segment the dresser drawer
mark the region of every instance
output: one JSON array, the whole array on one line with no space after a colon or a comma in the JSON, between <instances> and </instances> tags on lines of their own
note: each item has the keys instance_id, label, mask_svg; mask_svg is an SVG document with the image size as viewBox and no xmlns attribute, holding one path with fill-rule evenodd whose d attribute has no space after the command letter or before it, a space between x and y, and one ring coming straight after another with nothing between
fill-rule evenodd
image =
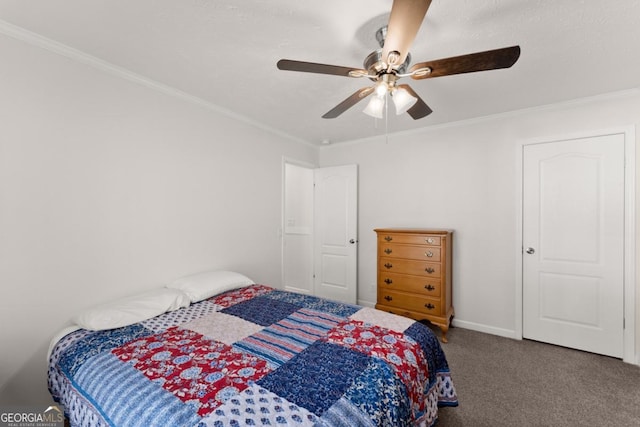
<instances>
[{"instance_id":1,"label":"dresser drawer","mask_svg":"<svg viewBox=\"0 0 640 427\"><path fill-rule=\"evenodd\" d=\"M442 286L441 279L428 277L414 276L385 272L381 271L378 276L378 289L386 291L403 291L431 297L439 297L441 294L441 288Z\"/></svg>"},{"instance_id":2,"label":"dresser drawer","mask_svg":"<svg viewBox=\"0 0 640 427\"><path fill-rule=\"evenodd\" d=\"M386 233L380 233L378 237L379 244L386 243L413 244L420 245L441 246L441 236L431 235L402 234Z\"/></svg>"},{"instance_id":3,"label":"dresser drawer","mask_svg":"<svg viewBox=\"0 0 640 427\"><path fill-rule=\"evenodd\" d=\"M439 262L441 259L441 249L438 247L432 247L416 246L381 243L379 245L379 256L384 256L389 257L422 260L433 262Z\"/></svg>"},{"instance_id":4,"label":"dresser drawer","mask_svg":"<svg viewBox=\"0 0 640 427\"><path fill-rule=\"evenodd\" d=\"M403 273L411 275L415 275L435 277L441 277L441 263L433 263L415 260L411 260L395 258L381 257L379 259L379 268L380 272L394 272Z\"/></svg>"},{"instance_id":5,"label":"dresser drawer","mask_svg":"<svg viewBox=\"0 0 640 427\"><path fill-rule=\"evenodd\" d=\"M431 298L418 296L414 294L409 294L379 289L378 294L378 303L381 304L392 307L397 307L403 309L436 315L441 313L441 301L437 298Z\"/></svg>"}]
</instances>

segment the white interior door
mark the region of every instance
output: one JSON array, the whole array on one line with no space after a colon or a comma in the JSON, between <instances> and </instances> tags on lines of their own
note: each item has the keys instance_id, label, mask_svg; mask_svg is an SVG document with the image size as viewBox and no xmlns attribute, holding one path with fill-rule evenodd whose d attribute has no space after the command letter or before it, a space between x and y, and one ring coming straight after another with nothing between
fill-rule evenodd
<instances>
[{"instance_id":1,"label":"white interior door","mask_svg":"<svg viewBox=\"0 0 640 427\"><path fill-rule=\"evenodd\" d=\"M623 134L614 134L523 146L523 337L615 357L623 357L624 286L624 206L625 196L624 181L625 147Z\"/></svg>"},{"instance_id":2,"label":"white interior door","mask_svg":"<svg viewBox=\"0 0 640 427\"><path fill-rule=\"evenodd\" d=\"M314 167L307 165L303 165L285 162L284 167L282 246L282 278L284 289L299 293L312 294L314 285L313 276L314 261L313 250L313 217Z\"/></svg>"},{"instance_id":3,"label":"white interior door","mask_svg":"<svg viewBox=\"0 0 640 427\"><path fill-rule=\"evenodd\" d=\"M315 295L326 298L355 304L357 296L357 165L347 165L335 167L321 168L315 170L314 231L315 250L314 287Z\"/></svg>"}]
</instances>

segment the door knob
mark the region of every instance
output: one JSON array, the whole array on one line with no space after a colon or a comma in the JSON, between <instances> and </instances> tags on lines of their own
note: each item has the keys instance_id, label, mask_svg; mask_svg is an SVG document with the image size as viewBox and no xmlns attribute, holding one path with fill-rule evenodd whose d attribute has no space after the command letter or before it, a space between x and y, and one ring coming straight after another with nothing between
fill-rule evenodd
<instances>
[{"instance_id":1,"label":"door knob","mask_svg":"<svg viewBox=\"0 0 640 427\"><path fill-rule=\"evenodd\" d=\"M535 253L535 249L531 247L529 247L526 249L526 253L529 254L533 254Z\"/></svg>"},{"instance_id":2,"label":"door knob","mask_svg":"<svg viewBox=\"0 0 640 427\"><path fill-rule=\"evenodd\" d=\"M354 239L350 239L349 242L350 244L354 244L358 241Z\"/></svg>"}]
</instances>

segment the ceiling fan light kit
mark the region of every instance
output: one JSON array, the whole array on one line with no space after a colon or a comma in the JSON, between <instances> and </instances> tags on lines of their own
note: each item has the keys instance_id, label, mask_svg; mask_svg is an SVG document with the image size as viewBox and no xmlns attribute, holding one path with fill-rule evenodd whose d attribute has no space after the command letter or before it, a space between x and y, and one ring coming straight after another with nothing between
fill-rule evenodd
<instances>
[{"instance_id":1,"label":"ceiling fan light kit","mask_svg":"<svg viewBox=\"0 0 640 427\"><path fill-rule=\"evenodd\" d=\"M394 88L391 92L391 96L395 106L396 112L396 116L404 113L418 101L418 99L410 94L406 89L402 88Z\"/></svg>"},{"instance_id":2,"label":"ceiling fan light kit","mask_svg":"<svg viewBox=\"0 0 640 427\"><path fill-rule=\"evenodd\" d=\"M380 119L384 118L383 114L385 103L384 95L381 97L375 94L370 100L363 112L368 115L375 118Z\"/></svg>"},{"instance_id":3,"label":"ceiling fan light kit","mask_svg":"<svg viewBox=\"0 0 640 427\"><path fill-rule=\"evenodd\" d=\"M393 86L391 89L385 82L381 82L376 85L374 92L375 92L363 112L368 115L375 118L382 119L387 96L385 96L389 93L395 107L396 115L400 115L406 112L418 101L417 97L413 96L405 89L401 87L400 88Z\"/></svg>"},{"instance_id":4,"label":"ceiling fan light kit","mask_svg":"<svg viewBox=\"0 0 640 427\"><path fill-rule=\"evenodd\" d=\"M376 84L360 89L322 116L324 118L335 118L368 96L373 94L363 113L378 118L383 118L386 95L390 95L398 115L406 112L415 120L425 117L433 111L408 84L396 84L400 78L409 77L415 80L458 74L506 68L511 67L520 57L520 46L514 46L419 63L412 66L407 73L411 58L409 49L427 13L432 0L394 0L391 11L388 24L377 31L376 36L381 48L368 55L363 62L364 69L284 59L278 61L277 67L282 70L335 75L356 78L367 77Z\"/></svg>"}]
</instances>

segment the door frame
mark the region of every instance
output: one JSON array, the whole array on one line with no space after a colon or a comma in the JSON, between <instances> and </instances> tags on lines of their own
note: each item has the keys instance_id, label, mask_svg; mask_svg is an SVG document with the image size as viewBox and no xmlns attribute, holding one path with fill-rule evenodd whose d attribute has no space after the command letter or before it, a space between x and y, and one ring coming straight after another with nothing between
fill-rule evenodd
<instances>
[{"instance_id":1,"label":"door frame","mask_svg":"<svg viewBox=\"0 0 640 427\"><path fill-rule=\"evenodd\" d=\"M351 240L356 240L352 244L355 248L353 279L353 291L355 294L355 299L354 303L357 303L358 289L358 247L357 243L358 239L358 215L357 211L358 205L358 164L339 165L323 167L304 161L299 160L282 155L281 174L281 212L280 225L278 228L278 236L280 240L280 278L281 288L287 290L314 295L317 295L317 282L318 278L321 274L317 269L317 261L320 254L317 249L318 220L317 215L316 185L317 171L335 168L342 168L346 166L354 166L356 174L355 199L355 206L356 214L354 235ZM310 263L311 269L310 273L311 289L301 289L287 286L285 268L285 259L286 201L287 197L286 186L286 173L287 165L291 165L306 169L313 171L314 176L312 184L309 190L313 195L312 224L311 237L310 241L311 257Z\"/></svg>"},{"instance_id":2,"label":"door frame","mask_svg":"<svg viewBox=\"0 0 640 427\"><path fill-rule=\"evenodd\" d=\"M317 168L318 166L312 163L295 159L285 156L282 157L281 174L281 215L280 226L278 232L280 240L280 280L282 288L285 289L285 225L286 217L285 219L286 189L286 165L288 164L313 170ZM315 261L313 258L314 238L314 230L312 230L311 240L312 258L310 261L312 269ZM311 277L312 292L313 294L313 277Z\"/></svg>"},{"instance_id":3,"label":"door frame","mask_svg":"<svg viewBox=\"0 0 640 427\"><path fill-rule=\"evenodd\" d=\"M515 339L523 339L523 210L524 196L523 192L524 150L525 146L534 144L558 142L568 140L619 134L624 134L625 159L624 230L624 313L625 323L623 333L623 361L629 363L640 365L640 360L636 352L636 240L636 203L635 199L636 183L636 142L634 126L627 126L559 135L555 135L518 141L516 168L517 183L516 212L517 216L516 225L516 246L514 250L516 254L515 307Z\"/></svg>"}]
</instances>

